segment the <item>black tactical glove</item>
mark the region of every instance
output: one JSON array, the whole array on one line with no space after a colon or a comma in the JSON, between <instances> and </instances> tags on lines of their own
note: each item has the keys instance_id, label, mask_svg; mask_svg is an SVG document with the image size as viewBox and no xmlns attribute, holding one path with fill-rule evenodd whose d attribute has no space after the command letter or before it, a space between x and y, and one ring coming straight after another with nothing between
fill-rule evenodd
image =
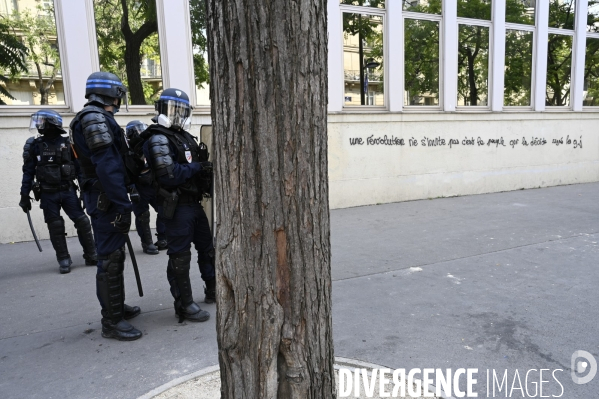
<instances>
[{"instance_id":1,"label":"black tactical glove","mask_svg":"<svg viewBox=\"0 0 599 399\"><path fill-rule=\"evenodd\" d=\"M139 203L140 199L140 196L135 186L130 186L129 190L129 194L130 200L132 203Z\"/></svg>"},{"instance_id":2,"label":"black tactical glove","mask_svg":"<svg viewBox=\"0 0 599 399\"><path fill-rule=\"evenodd\" d=\"M130 230L131 220L131 216L130 212L125 214L117 214L116 219L112 223L118 231L124 234L128 234L129 230Z\"/></svg>"},{"instance_id":3,"label":"black tactical glove","mask_svg":"<svg viewBox=\"0 0 599 399\"><path fill-rule=\"evenodd\" d=\"M21 199L19 203L19 205L25 213L26 213L32 209L31 200L29 196L27 195L21 195Z\"/></svg>"},{"instance_id":4,"label":"black tactical glove","mask_svg":"<svg viewBox=\"0 0 599 399\"><path fill-rule=\"evenodd\" d=\"M205 162L200 162L200 163L202 167L201 171L211 171L213 170L213 166L212 162L207 161Z\"/></svg>"}]
</instances>

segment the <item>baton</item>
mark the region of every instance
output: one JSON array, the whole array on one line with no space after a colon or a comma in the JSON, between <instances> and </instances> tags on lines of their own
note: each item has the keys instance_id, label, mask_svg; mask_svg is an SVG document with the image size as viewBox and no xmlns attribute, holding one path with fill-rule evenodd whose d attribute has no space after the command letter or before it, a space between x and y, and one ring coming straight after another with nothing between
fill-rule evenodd
<instances>
[{"instance_id":1,"label":"baton","mask_svg":"<svg viewBox=\"0 0 599 399\"><path fill-rule=\"evenodd\" d=\"M128 249L131 259L135 276L137 284L138 292L140 297L143 297L143 290L137 263L129 236L126 233L126 241Z\"/></svg>"},{"instance_id":2,"label":"baton","mask_svg":"<svg viewBox=\"0 0 599 399\"><path fill-rule=\"evenodd\" d=\"M33 226L32 221L29 210L26 212L27 214L29 225L35 241L39 250L39 252L42 252L42 249L36 234Z\"/></svg>"}]
</instances>

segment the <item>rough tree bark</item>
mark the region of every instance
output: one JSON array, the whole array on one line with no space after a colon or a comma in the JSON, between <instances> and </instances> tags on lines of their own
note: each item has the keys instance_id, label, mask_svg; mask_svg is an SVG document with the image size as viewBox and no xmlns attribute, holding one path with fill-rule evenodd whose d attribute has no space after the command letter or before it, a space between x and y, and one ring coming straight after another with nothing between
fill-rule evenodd
<instances>
[{"instance_id":1,"label":"rough tree bark","mask_svg":"<svg viewBox=\"0 0 599 399\"><path fill-rule=\"evenodd\" d=\"M207 0L212 113L216 160L216 172L217 328L223 399L326 399L335 397L331 311L330 244L327 156L327 57L326 0Z\"/></svg>"}]
</instances>

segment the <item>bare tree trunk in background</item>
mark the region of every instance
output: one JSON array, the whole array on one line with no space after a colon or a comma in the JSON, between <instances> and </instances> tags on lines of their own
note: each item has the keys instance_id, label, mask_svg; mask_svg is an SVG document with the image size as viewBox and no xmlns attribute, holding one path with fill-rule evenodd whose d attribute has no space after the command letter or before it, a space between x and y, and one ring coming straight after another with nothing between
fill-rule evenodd
<instances>
[{"instance_id":1,"label":"bare tree trunk in background","mask_svg":"<svg viewBox=\"0 0 599 399\"><path fill-rule=\"evenodd\" d=\"M335 398L331 310L330 241L327 156L327 0L207 0L212 113L216 158L216 174L217 328L223 399L326 399Z\"/></svg>"}]
</instances>

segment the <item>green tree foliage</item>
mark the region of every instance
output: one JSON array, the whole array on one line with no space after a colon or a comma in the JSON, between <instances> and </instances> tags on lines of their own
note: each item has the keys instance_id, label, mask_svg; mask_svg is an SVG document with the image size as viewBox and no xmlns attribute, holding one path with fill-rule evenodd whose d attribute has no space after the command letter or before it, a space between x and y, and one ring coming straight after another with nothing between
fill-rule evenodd
<instances>
[{"instance_id":1,"label":"green tree foliage","mask_svg":"<svg viewBox=\"0 0 599 399\"><path fill-rule=\"evenodd\" d=\"M122 79L129 89L130 103L138 105L152 104L163 87L159 85L152 85L149 79L142 79L142 76L151 76L160 71L144 71L141 65L144 58L160 68L160 51L156 13L156 0L94 0L94 6L100 63L101 69L114 73ZM193 60L196 84L201 87L203 83L209 82L208 65L206 61L206 55L207 44L205 30L206 26L205 4L203 0L190 0L190 9L192 41L194 52Z\"/></svg>"},{"instance_id":2,"label":"green tree foliage","mask_svg":"<svg viewBox=\"0 0 599 399\"><path fill-rule=\"evenodd\" d=\"M162 87L154 87L146 80L142 79L142 70L141 65L144 58L153 61L156 65L160 65L160 55L158 37L158 29L155 0L94 0L94 7L100 63L101 70L114 73L121 78L129 90L129 99L131 104L138 105L151 104ZM147 75L152 75L151 71L143 71Z\"/></svg>"},{"instance_id":3,"label":"green tree foliage","mask_svg":"<svg viewBox=\"0 0 599 399\"><path fill-rule=\"evenodd\" d=\"M44 9L40 6L38 6L34 15L28 8L20 12L15 12L8 18L6 23L27 49L27 60L35 70L37 81L37 87L41 97L40 102L41 105L47 105L50 92L60 70L60 59L53 8ZM27 73L26 67L21 73Z\"/></svg>"},{"instance_id":4,"label":"green tree foliage","mask_svg":"<svg viewBox=\"0 0 599 399\"><path fill-rule=\"evenodd\" d=\"M7 21L3 19L0 23L0 82L8 83L10 76L14 76L27 71L26 57L27 53L27 47L20 41L7 23ZM0 85L0 95L13 100L15 99L4 87ZM0 105L6 105L6 104L0 97Z\"/></svg>"},{"instance_id":5,"label":"green tree foliage","mask_svg":"<svg viewBox=\"0 0 599 399\"><path fill-rule=\"evenodd\" d=\"M588 38L586 44L585 80L586 100L585 98L584 105L589 106L599 106L599 39L592 38ZM599 32L599 0L589 0L589 13L587 17L587 26L589 31L594 32Z\"/></svg>"},{"instance_id":6,"label":"green tree foliage","mask_svg":"<svg viewBox=\"0 0 599 399\"><path fill-rule=\"evenodd\" d=\"M193 58L195 78L195 84L200 88L204 88L203 83L209 83L209 69L207 61L206 21L205 2L204 0L190 0L190 8L191 28L193 52Z\"/></svg>"},{"instance_id":7,"label":"green tree foliage","mask_svg":"<svg viewBox=\"0 0 599 399\"><path fill-rule=\"evenodd\" d=\"M379 18L369 16L369 14L343 13L343 29L346 39L350 36L357 36L359 45L359 49L360 81L365 82L364 74L368 74L370 81L384 81L384 65L383 55L384 51L383 40L383 30ZM342 0L341 4L378 8L384 8L385 0ZM361 88L362 105L365 105L364 98L364 88ZM374 65L378 65L374 67L365 68L366 64ZM382 91L385 85L381 85L376 87Z\"/></svg>"},{"instance_id":8,"label":"green tree foliage","mask_svg":"<svg viewBox=\"0 0 599 399\"><path fill-rule=\"evenodd\" d=\"M408 99L408 105L420 105L420 100L423 94L436 97L438 100L439 86L439 53L439 23L432 21L405 19L405 26L406 37L409 37L404 46L405 56L406 61L404 65L405 81L405 89Z\"/></svg>"},{"instance_id":9,"label":"green tree foliage","mask_svg":"<svg viewBox=\"0 0 599 399\"><path fill-rule=\"evenodd\" d=\"M551 106L565 106L569 104L570 94L571 67L572 59L572 37L555 34L550 34L548 44L546 105ZM571 0L564 1L560 0L550 0L549 9L549 27L568 29L573 30L575 25L575 2Z\"/></svg>"},{"instance_id":10,"label":"green tree foliage","mask_svg":"<svg viewBox=\"0 0 599 399\"><path fill-rule=\"evenodd\" d=\"M506 30L506 34L504 88L504 105L509 106L531 106L532 74L533 44L533 33L525 31Z\"/></svg>"}]
</instances>

